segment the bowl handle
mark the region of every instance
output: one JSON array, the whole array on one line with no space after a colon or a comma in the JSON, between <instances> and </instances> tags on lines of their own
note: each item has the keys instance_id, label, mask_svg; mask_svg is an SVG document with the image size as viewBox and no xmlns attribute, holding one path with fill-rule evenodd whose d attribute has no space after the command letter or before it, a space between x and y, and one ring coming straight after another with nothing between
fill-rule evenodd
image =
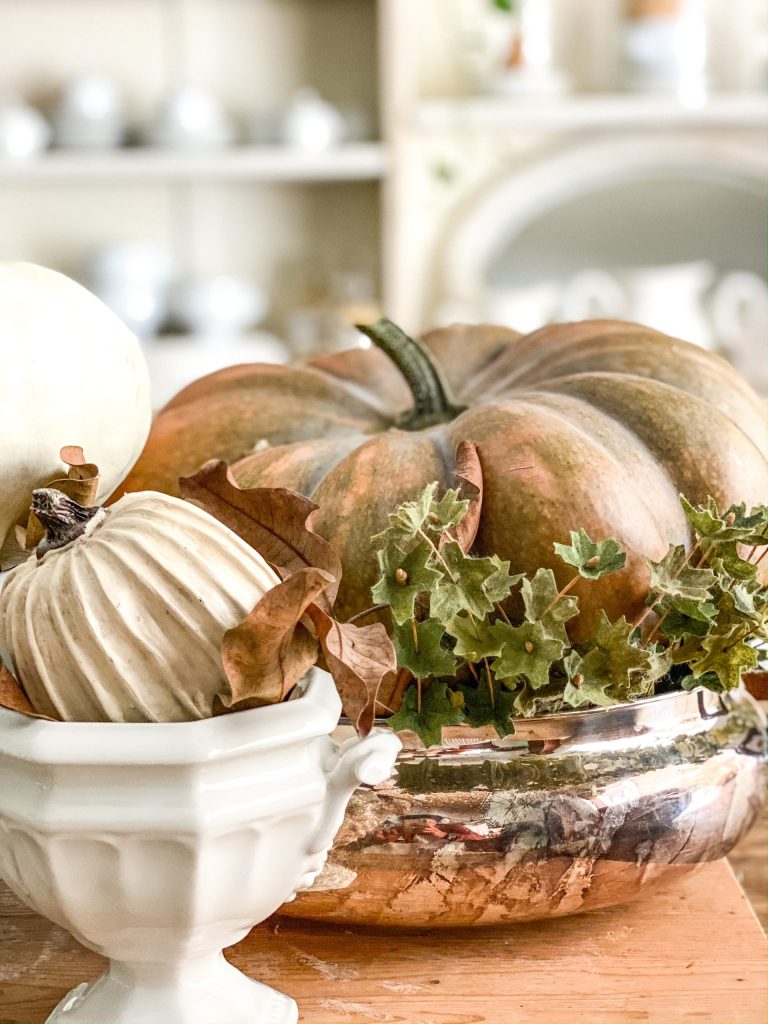
<instances>
[{"instance_id":1,"label":"bowl handle","mask_svg":"<svg viewBox=\"0 0 768 1024\"><path fill-rule=\"evenodd\" d=\"M387 729L377 729L363 739L354 736L339 746L335 744L326 763L327 787L325 804L322 819L317 832L311 841L308 852L312 854L323 853L331 844L341 824L350 798L359 784L373 785L385 781L392 773L396 757L402 745L396 734Z\"/></svg>"}]
</instances>

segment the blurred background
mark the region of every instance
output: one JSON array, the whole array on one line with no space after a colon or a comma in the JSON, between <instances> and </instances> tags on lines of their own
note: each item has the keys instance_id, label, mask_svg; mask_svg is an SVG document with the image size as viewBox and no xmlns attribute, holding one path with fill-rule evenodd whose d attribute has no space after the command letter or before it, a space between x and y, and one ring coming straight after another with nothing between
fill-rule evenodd
<instances>
[{"instance_id":1,"label":"blurred background","mask_svg":"<svg viewBox=\"0 0 768 1024\"><path fill-rule=\"evenodd\" d=\"M0 259L37 261L68 273L100 295L143 339L158 407L190 379L233 362L290 360L360 342L352 324L385 313L411 331L454 319L491 320L529 331L549 321L597 316L638 320L723 353L768 394L768 291L765 266L768 97L768 5L759 0L10 0L0 2Z\"/></svg>"}]
</instances>

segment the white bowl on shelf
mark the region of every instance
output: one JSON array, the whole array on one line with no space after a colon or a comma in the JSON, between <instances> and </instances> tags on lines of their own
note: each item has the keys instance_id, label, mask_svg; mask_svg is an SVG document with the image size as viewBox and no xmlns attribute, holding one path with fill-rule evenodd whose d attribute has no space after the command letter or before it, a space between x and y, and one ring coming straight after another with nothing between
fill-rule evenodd
<instances>
[{"instance_id":1,"label":"white bowl on shelf","mask_svg":"<svg viewBox=\"0 0 768 1024\"><path fill-rule=\"evenodd\" d=\"M123 111L122 98L118 84L106 75L86 74L75 77L63 89L52 118L55 145L62 148L91 149L103 149L116 148L122 144L126 128Z\"/></svg>"},{"instance_id":2,"label":"white bowl on shelf","mask_svg":"<svg viewBox=\"0 0 768 1024\"><path fill-rule=\"evenodd\" d=\"M0 157L12 159L25 159L34 158L47 149L51 139L51 131L47 121L39 111L20 100L9 100L0 104Z\"/></svg>"},{"instance_id":3,"label":"white bowl on shelf","mask_svg":"<svg viewBox=\"0 0 768 1024\"><path fill-rule=\"evenodd\" d=\"M173 290L171 300L171 317L184 331L200 336L233 337L245 333L263 319L269 309L266 294L245 278L229 275L217 275L206 278L195 278L181 282Z\"/></svg>"},{"instance_id":4,"label":"white bowl on shelf","mask_svg":"<svg viewBox=\"0 0 768 1024\"><path fill-rule=\"evenodd\" d=\"M215 95L206 89L193 86L181 86L171 91L163 101L156 117L145 131L145 141L152 146L166 149L201 150L222 148L234 144L237 134L235 124Z\"/></svg>"},{"instance_id":5,"label":"white bowl on shelf","mask_svg":"<svg viewBox=\"0 0 768 1024\"><path fill-rule=\"evenodd\" d=\"M342 708L334 685L327 673L314 672L298 697L285 703L197 722L168 724L49 723L0 708L0 872L15 893L34 910L70 931L84 945L112 959L103 976L70 992L47 1020L51 1024L292 1024L298 1019L295 1001L245 976L223 959L222 949L241 940L251 928L312 882L320 871L351 794L360 782L375 784L389 777L400 742L386 730L339 746L330 739Z\"/></svg>"},{"instance_id":6,"label":"white bowl on shelf","mask_svg":"<svg viewBox=\"0 0 768 1024\"><path fill-rule=\"evenodd\" d=\"M290 361L290 353L285 343L272 333L265 331L257 331L238 337L221 337L213 335L162 336L143 340L143 350L149 371L153 409L160 409L183 388L197 379L230 366L253 363L284 364Z\"/></svg>"}]
</instances>

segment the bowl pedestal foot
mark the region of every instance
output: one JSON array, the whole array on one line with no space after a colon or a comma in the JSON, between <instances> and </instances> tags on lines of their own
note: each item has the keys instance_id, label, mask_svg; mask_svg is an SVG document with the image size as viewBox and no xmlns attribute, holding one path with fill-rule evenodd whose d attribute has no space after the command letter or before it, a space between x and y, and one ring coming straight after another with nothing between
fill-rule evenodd
<instances>
[{"instance_id":1,"label":"bowl pedestal foot","mask_svg":"<svg viewBox=\"0 0 768 1024\"><path fill-rule=\"evenodd\" d=\"M49 1017L46 1024L296 1024L298 1013L295 1001L248 977L227 962L220 954L173 963L148 963L130 964L112 961L105 973L91 983L78 986L65 997Z\"/></svg>"}]
</instances>

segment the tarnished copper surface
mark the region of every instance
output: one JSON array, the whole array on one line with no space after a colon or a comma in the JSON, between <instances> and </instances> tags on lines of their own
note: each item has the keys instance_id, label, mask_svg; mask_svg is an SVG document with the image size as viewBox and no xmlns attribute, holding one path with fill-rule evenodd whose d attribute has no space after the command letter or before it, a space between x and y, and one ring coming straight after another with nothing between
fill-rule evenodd
<instances>
[{"instance_id":1,"label":"tarnished copper surface","mask_svg":"<svg viewBox=\"0 0 768 1024\"><path fill-rule=\"evenodd\" d=\"M764 716L751 697L743 690L723 698L707 692L664 695L629 706L520 720L515 735L502 744L482 733L446 730L443 747L423 750L416 741L402 752L394 776L381 786L361 788L353 798L325 868L313 888L282 909L287 915L351 923L422 927L498 924L587 911L631 900L652 886L688 874L705 862L724 856L751 825L763 801Z\"/></svg>"}]
</instances>

